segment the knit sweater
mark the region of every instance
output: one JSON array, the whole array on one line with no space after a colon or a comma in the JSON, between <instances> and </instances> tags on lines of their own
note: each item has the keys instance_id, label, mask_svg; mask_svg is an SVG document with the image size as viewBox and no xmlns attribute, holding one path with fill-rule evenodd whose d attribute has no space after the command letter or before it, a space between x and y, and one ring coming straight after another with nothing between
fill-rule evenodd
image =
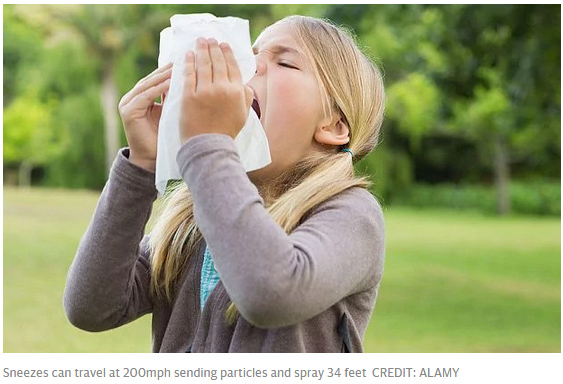
<instances>
[{"instance_id":1,"label":"knit sweater","mask_svg":"<svg viewBox=\"0 0 563 384\"><path fill-rule=\"evenodd\" d=\"M257 189L248 178L238 156L234 142L228 135L204 134L191 138L180 149L177 160L183 178L193 195L195 219L204 238L197 252L189 257L185 270L177 282L172 302L157 297L150 292L151 273L148 239L144 232L157 193L154 184L154 173L129 163L127 147L119 151L87 231L81 240L74 260L69 270L64 296L64 306L69 322L86 331L110 330L152 312L152 352L361 352L363 337L375 305L384 265L384 222L380 205L370 193L362 188L351 188L316 206L289 235L268 215ZM209 296L204 308L200 309L200 278L206 244L210 250L221 279ZM226 321L225 313L232 300L240 314L234 322Z\"/></svg>"}]
</instances>

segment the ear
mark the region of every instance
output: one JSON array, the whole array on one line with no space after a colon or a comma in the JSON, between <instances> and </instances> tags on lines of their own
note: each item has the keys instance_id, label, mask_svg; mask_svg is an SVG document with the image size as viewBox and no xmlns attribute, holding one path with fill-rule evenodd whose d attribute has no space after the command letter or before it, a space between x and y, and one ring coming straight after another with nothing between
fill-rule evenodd
<instances>
[{"instance_id":1,"label":"ear","mask_svg":"<svg viewBox=\"0 0 563 384\"><path fill-rule=\"evenodd\" d=\"M342 119L338 119L336 122L330 123L327 125L322 125L317 128L315 132L314 137L317 142L321 144L338 146L346 144L349 142L349 127L344 123Z\"/></svg>"}]
</instances>

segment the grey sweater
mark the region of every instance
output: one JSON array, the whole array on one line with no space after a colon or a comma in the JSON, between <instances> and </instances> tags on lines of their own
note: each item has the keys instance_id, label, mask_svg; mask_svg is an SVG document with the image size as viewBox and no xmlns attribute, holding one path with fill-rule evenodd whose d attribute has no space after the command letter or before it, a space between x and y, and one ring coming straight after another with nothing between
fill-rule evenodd
<instances>
[{"instance_id":1,"label":"grey sweater","mask_svg":"<svg viewBox=\"0 0 563 384\"><path fill-rule=\"evenodd\" d=\"M206 134L193 137L181 147L177 157L182 176L194 197L194 215L205 240L196 254L190 256L185 272L178 281L173 302L156 299L150 292L150 265L148 239L144 232L156 195L153 173L128 162L128 149L122 149L116 158L90 224L80 244L68 274L64 298L64 307L69 321L79 328L90 331L108 330L132 321L148 313L152 313L152 352L362 352L362 339L374 308L384 264L384 223L381 209L375 198L366 190L357 187L345 191L314 208L290 236L270 217L256 188L249 180L237 154L234 142L228 135ZM199 305L200 277L206 241L211 251L221 280L211 293L202 312ZM233 324L226 321L225 312L232 300L241 314Z\"/></svg>"}]
</instances>

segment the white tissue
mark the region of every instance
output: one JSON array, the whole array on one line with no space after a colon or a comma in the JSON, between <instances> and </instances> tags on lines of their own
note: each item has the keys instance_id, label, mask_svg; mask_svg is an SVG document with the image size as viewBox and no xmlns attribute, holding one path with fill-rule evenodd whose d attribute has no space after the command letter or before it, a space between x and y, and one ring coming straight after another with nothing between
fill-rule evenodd
<instances>
[{"instance_id":1,"label":"white tissue","mask_svg":"<svg viewBox=\"0 0 563 384\"><path fill-rule=\"evenodd\" d=\"M179 123L185 54L190 50L195 51L195 44L198 37L211 38L230 44L241 71L243 83L247 83L255 73L256 63L251 46L248 20L232 17L218 18L210 14L190 14L171 16L171 26L161 31L158 64L159 68L173 61L172 75L170 87L165 100L159 126L156 168L156 186L160 196L164 193L168 180L182 178L176 161L176 157L181 145L179 138ZM258 117L252 108L250 108L248 120L236 138L235 143L241 161L246 171L251 171L268 165L271 161L267 138Z\"/></svg>"}]
</instances>

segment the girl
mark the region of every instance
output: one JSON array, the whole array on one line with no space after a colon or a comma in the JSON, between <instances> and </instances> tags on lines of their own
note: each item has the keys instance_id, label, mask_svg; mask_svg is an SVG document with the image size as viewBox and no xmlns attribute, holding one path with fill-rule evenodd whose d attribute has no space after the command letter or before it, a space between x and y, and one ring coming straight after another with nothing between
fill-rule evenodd
<instances>
[{"instance_id":1,"label":"girl","mask_svg":"<svg viewBox=\"0 0 563 384\"><path fill-rule=\"evenodd\" d=\"M123 97L119 106L129 146L118 154L90 225L81 242L69 274L63 303L70 323L85 330L98 331L114 328L152 312L153 352L362 352L362 339L375 304L384 264L384 223L380 205L366 189L368 182L353 175L353 160L359 160L375 147L383 117L384 90L381 75L346 33L325 21L293 15L265 29L255 43L257 72L247 85L242 84L239 70L229 45L199 38L195 52L187 53L180 133L182 146L176 158L185 182L173 191L158 222L148 236L142 236L156 196L154 177L160 107L153 100L168 89L172 67L160 68L145 78ZM251 104L256 109L268 138L273 162L266 167L246 174L239 160L233 139L244 125Z\"/></svg>"}]
</instances>

